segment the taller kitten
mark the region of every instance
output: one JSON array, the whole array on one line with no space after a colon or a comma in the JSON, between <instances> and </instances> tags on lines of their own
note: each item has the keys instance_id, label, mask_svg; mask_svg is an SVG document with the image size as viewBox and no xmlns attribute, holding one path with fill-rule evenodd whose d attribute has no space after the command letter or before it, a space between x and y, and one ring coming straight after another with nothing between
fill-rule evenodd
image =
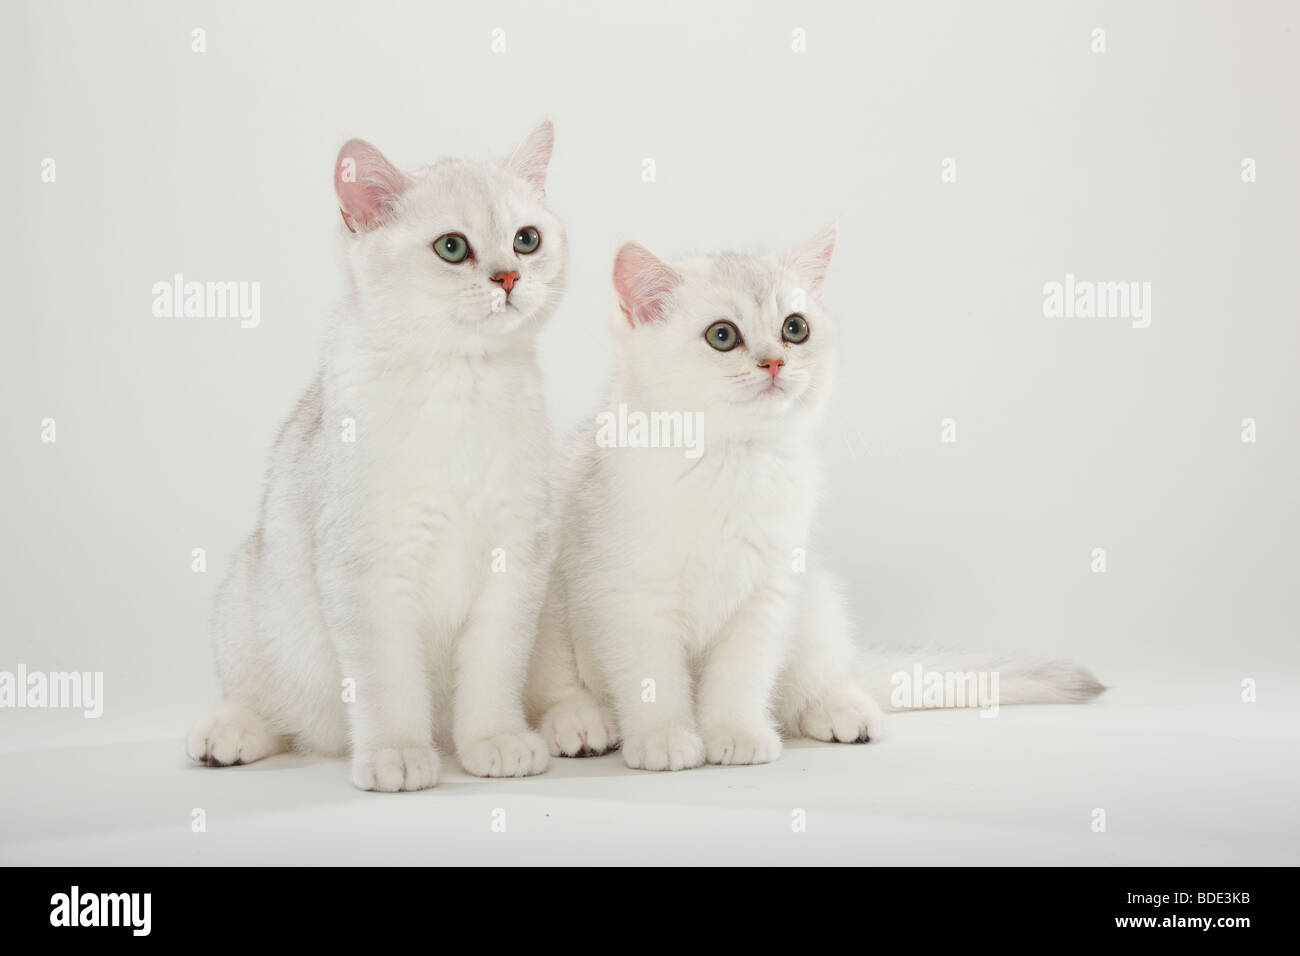
<instances>
[{"instance_id":1,"label":"taller kitten","mask_svg":"<svg viewBox=\"0 0 1300 956\"><path fill-rule=\"evenodd\" d=\"M491 776L528 775L546 769L547 747L526 725L520 697L544 582L549 435L533 339L562 294L566 234L543 197L554 132L547 121L499 165L446 159L419 172L402 173L366 142L351 140L340 151L334 173L351 289L327 339L321 371L282 429L271 459L258 527L246 541L218 595L212 636L225 702L186 739L190 757L212 765L242 764L294 746L328 754L352 753L351 780L362 789L393 791L432 787L439 774L439 746L453 746L467 772Z\"/></svg>"},{"instance_id":2,"label":"taller kitten","mask_svg":"<svg viewBox=\"0 0 1300 956\"><path fill-rule=\"evenodd\" d=\"M827 741L866 742L881 731L881 711L868 688L875 682L853 644L836 581L819 570L800 571L797 556L807 549L819 482L812 427L829 395L837 356L836 326L820 297L837 235L833 228L783 256L722 254L670 267L635 243L617 253L613 278L624 319L615 321L617 363L609 404L626 420L638 412L702 416L703 447L644 447L613 447L599 429L578 436L563 481L558 549L539 626L525 699L553 755L598 754L620 741L628 767L672 771L703 763L744 764L772 761L781 751L780 731ZM1079 668L1048 666L1009 670L1002 702L1083 699L1101 689Z\"/></svg>"}]
</instances>

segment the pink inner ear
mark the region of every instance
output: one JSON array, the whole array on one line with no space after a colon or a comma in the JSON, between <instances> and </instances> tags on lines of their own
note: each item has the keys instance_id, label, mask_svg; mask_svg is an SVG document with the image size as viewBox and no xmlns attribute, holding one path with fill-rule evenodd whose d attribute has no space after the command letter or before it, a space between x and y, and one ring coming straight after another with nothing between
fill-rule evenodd
<instances>
[{"instance_id":1,"label":"pink inner ear","mask_svg":"<svg viewBox=\"0 0 1300 956\"><path fill-rule=\"evenodd\" d=\"M544 194L548 168L554 142L553 124L547 119L533 130L504 162L504 166L525 180L540 193Z\"/></svg>"},{"instance_id":2,"label":"pink inner ear","mask_svg":"<svg viewBox=\"0 0 1300 956\"><path fill-rule=\"evenodd\" d=\"M339 204L349 228L371 229L382 223L391 212L397 200L409 185L409 179L388 161L374 146L360 139L353 139L344 144L339 153L334 170L334 184Z\"/></svg>"},{"instance_id":3,"label":"pink inner ear","mask_svg":"<svg viewBox=\"0 0 1300 956\"><path fill-rule=\"evenodd\" d=\"M828 271L838 236L837 226L832 225L812 239L790 253L788 260L793 270L803 277L808 284L808 292L814 295L819 295Z\"/></svg>"},{"instance_id":4,"label":"pink inner ear","mask_svg":"<svg viewBox=\"0 0 1300 956\"><path fill-rule=\"evenodd\" d=\"M623 312L632 326L662 319L667 299L679 278L673 270L642 246L635 243L627 243L620 248L616 256L614 271L614 284Z\"/></svg>"}]
</instances>

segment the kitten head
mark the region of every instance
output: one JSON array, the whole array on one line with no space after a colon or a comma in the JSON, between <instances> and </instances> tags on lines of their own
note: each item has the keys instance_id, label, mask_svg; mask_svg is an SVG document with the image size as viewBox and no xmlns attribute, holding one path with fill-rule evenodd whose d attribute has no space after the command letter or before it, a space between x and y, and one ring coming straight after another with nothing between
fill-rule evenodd
<instances>
[{"instance_id":1,"label":"kitten head","mask_svg":"<svg viewBox=\"0 0 1300 956\"><path fill-rule=\"evenodd\" d=\"M616 324L621 384L630 399L656 410L704 411L711 434L747 434L770 429L787 429L819 411L830 389L836 352L834 325L822 305L821 292L836 240L836 229L832 226L808 242L780 256L726 253L669 266L637 243L627 243L616 253L614 283L623 317Z\"/></svg>"},{"instance_id":2,"label":"kitten head","mask_svg":"<svg viewBox=\"0 0 1300 956\"><path fill-rule=\"evenodd\" d=\"M545 179L553 143L553 128L549 120L536 128L504 161L494 164L448 159L410 174L396 169L373 145L354 139L343 145L335 165L334 183L344 225L352 273L363 314L403 323L407 329L426 332L429 342L480 349L515 337L516 332L535 332L548 317L562 290L567 247L563 227L545 205Z\"/></svg>"}]
</instances>

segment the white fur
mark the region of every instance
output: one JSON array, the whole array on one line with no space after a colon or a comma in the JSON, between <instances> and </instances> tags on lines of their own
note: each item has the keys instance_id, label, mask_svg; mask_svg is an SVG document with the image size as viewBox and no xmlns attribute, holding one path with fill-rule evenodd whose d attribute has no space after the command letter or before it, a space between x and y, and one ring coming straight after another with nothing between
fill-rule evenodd
<instances>
[{"instance_id":1,"label":"white fur","mask_svg":"<svg viewBox=\"0 0 1300 956\"><path fill-rule=\"evenodd\" d=\"M785 256L719 255L669 267L639 246L625 245L615 261L615 284L623 316L616 320L617 367L607 408L623 405L636 412L703 412L704 454L694 459L676 448L600 447L594 427L576 437L561 479L557 557L549 582L526 692L528 708L553 755L588 755L621 744L627 766L655 770L688 768L704 763L762 763L780 756L781 734L852 743L878 738L883 711L868 688L875 669L855 648L837 583L809 557L807 571L799 567L797 551L807 552L820 479L811 434L833 381L837 349L835 324L819 299L836 235L830 230ZM739 328L745 344L721 353L704 341L704 331L721 318ZM801 345L782 342L781 327L792 312L804 315L811 333ZM783 359L776 389L760 362Z\"/></svg>"},{"instance_id":2,"label":"white fur","mask_svg":"<svg viewBox=\"0 0 1300 956\"><path fill-rule=\"evenodd\" d=\"M364 790L415 790L437 782L440 748L454 748L465 769L480 776L540 773L547 764L546 746L525 723L520 696L545 578L549 435L533 339L561 293L566 253L564 230L543 202L543 178L552 140L549 122L540 127L501 165L446 160L417 173L399 174L367 143L343 147L364 160L356 181L339 187L351 291L325 345L323 368L283 428L272 455L259 524L238 555L218 597L212 635L225 703L186 742L193 759L214 764L254 760L290 746L330 754L352 753L352 781ZM453 264L436 257L430 243L447 232L462 232L474 249L474 260ZM504 312L493 311L494 271L520 272ZM525 225L540 230L542 245L529 256L514 252L513 237ZM346 418L355 421L355 443L342 440ZM344 703L344 680L355 682L355 703Z\"/></svg>"}]
</instances>

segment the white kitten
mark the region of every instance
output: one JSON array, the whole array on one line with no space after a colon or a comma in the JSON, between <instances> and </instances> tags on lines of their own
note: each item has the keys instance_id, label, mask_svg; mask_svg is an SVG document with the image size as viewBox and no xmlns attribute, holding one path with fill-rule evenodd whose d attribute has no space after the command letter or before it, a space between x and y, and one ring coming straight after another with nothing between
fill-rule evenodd
<instances>
[{"instance_id":1,"label":"white kitten","mask_svg":"<svg viewBox=\"0 0 1300 956\"><path fill-rule=\"evenodd\" d=\"M565 232L543 199L553 133L544 122L501 165L445 160L413 174L399 172L371 145L354 139L342 148L334 171L352 289L326 343L322 370L283 428L273 452L258 526L244 546L218 595L212 635L225 703L186 739L190 757L215 766L248 762L291 747L332 754L352 753L352 781L364 790L416 790L436 784L439 750L452 745L469 773L496 776L539 773L547 766L546 745L524 722L521 692L545 579L549 435L533 338L561 295L566 254Z\"/></svg>"},{"instance_id":2,"label":"white kitten","mask_svg":"<svg viewBox=\"0 0 1300 956\"><path fill-rule=\"evenodd\" d=\"M617 368L608 406L630 422L637 413L703 417L703 454L654 435L660 447L609 447L608 422L577 437L563 477L559 539L526 690L529 711L554 755L598 754L622 741L624 760L632 768L683 769L704 763L763 763L780 755L781 732L829 741L865 742L881 733L881 709L866 688L877 682L854 646L836 581L823 572L798 570L799 556L806 552L819 484L811 429L828 396L837 354L835 325L821 303L821 291L837 235L832 229L783 257L722 254L669 267L637 244L624 245L617 255L613 279L624 317L615 322ZM1027 680L1004 682L1001 702L1067 698L1087 673L1067 667L1059 671L1032 669ZM631 425L618 434L628 444L652 444Z\"/></svg>"}]
</instances>

